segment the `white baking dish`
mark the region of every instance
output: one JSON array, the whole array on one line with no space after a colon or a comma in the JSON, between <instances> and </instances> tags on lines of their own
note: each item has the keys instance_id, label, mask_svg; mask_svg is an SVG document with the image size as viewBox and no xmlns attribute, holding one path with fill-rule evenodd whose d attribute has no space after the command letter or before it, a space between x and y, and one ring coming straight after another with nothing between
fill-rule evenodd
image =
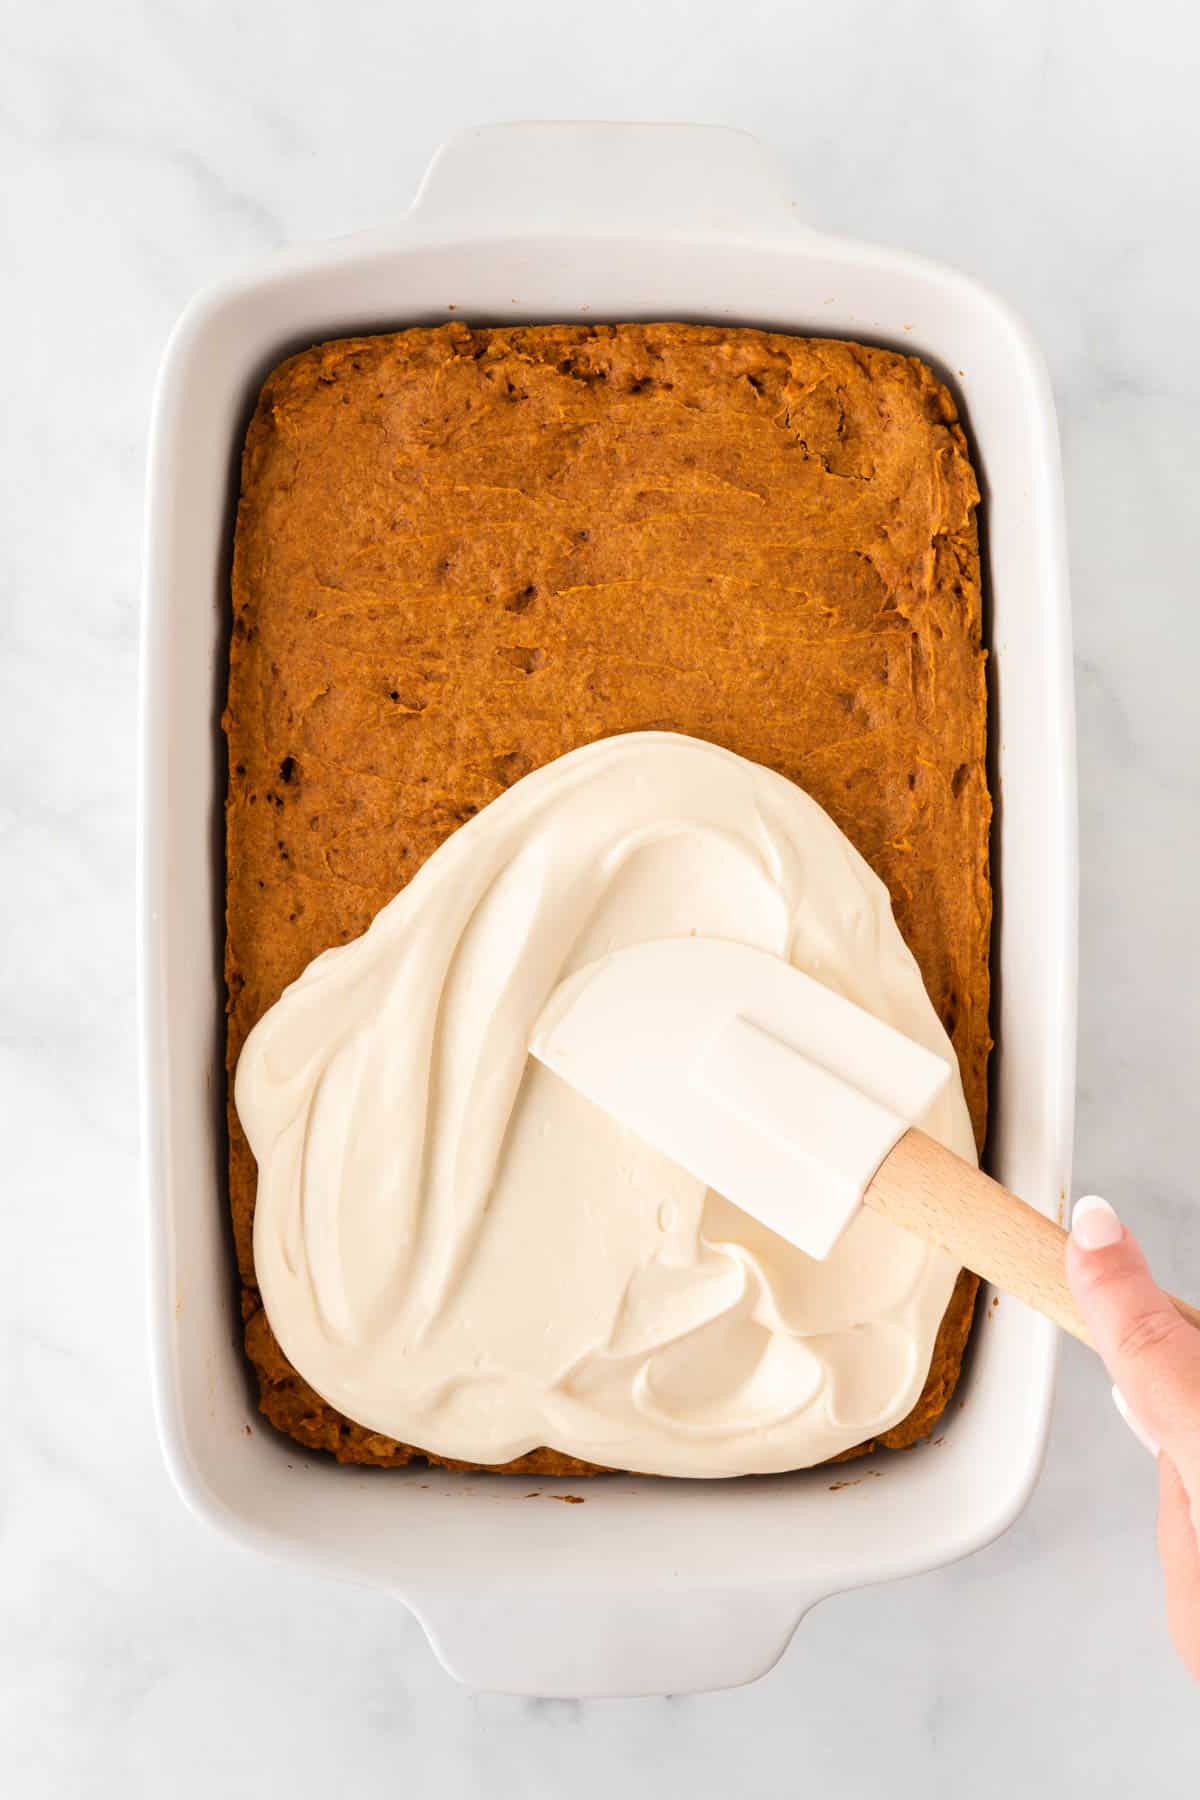
<instances>
[{"instance_id":1,"label":"white baking dish","mask_svg":"<svg viewBox=\"0 0 1200 1800\"><path fill-rule=\"evenodd\" d=\"M151 445L143 670L141 862L142 1057L155 1371L161 1434L173 1476L190 1506L241 1543L388 1588L418 1613L447 1668L476 1687L551 1696L677 1692L744 1683L769 1668L813 1603L840 1590L924 1571L981 1547L1012 1523L1037 1479L1050 1407L1056 1344L1050 1325L1008 1302L982 1327L940 1445L869 1462L884 1478L835 1489L828 1471L724 1484L604 1478L575 1486L587 1504L552 1504L571 1484L341 1468L260 1428L241 1351L225 1213L221 991L222 867L219 845L227 571L239 443L259 381L286 352L328 336L430 321L695 319L864 338L926 355L960 394L984 485L997 817L996 1066L988 1162L995 1175L1053 1215L1069 1183L1076 980L1074 774L1068 604L1056 424L1045 370L1027 331L1003 304L963 276L900 254L818 235L802 226L758 144L742 134L698 126L514 125L466 133L437 155L410 214L377 233L283 255L195 300L173 334L160 374Z\"/></svg>"}]
</instances>

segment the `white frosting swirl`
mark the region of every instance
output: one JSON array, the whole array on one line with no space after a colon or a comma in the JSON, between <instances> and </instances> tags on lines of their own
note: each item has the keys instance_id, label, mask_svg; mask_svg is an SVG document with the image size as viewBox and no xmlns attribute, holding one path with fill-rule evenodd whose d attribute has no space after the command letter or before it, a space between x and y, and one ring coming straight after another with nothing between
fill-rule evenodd
<instances>
[{"instance_id":1,"label":"white frosting swirl","mask_svg":"<svg viewBox=\"0 0 1200 1800\"><path fill-rule=\"evenodd\" d=\"M898 1422L918 1399L957 1271L953 1261L864 1211L825 1263L813 1262L626 1132L526 1055L531 1028L555 984L583 963L636 942L691 933L743 941L786 958L954 1063L954 1055L894 922L886 889L824 812L788 780L711 745L668 733L638 733L596 742L521 780L449 839L358 940L320 955L253 1029L236 1070L236 1105L259 1168L254 1248L258 1282L275 1335L294 1366L321 1395L368 1428L458 1459L500 1463L542 1444L603 1464L666 1475L713 1477L812 1465ZM968 1112L956 1078L924 1126L961 1155L975 1157Z\"/></svg>"}]
</instances>

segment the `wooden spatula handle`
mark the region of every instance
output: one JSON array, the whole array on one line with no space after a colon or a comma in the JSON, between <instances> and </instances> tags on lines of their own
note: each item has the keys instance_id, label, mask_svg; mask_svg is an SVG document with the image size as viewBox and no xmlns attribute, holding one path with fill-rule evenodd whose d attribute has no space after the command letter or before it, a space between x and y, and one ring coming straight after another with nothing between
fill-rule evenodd
<instances>
[{"instance_id":1,"label":"wooden spatula handle","mask_svg":"<svg viewBox=\"0 0 1200 1800\"><path fill-rule=\"evenodd\" d=\"M865 1205L948 1252L964 1266L1045 1315L1087 1345L1091 1341L1066 1282L1064 1254L1067 1232L983 1173L916 1129L907 1132L878 1170L865 1195ZM1200 1311L1173 1297L1173 1304L1190 1323L1200 1327Z\"/></svg>"}]
</instances>

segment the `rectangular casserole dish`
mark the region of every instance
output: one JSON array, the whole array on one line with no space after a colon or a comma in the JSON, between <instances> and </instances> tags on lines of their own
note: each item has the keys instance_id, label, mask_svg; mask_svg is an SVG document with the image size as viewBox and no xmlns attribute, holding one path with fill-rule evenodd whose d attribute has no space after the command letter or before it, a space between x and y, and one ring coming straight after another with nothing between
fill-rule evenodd
<instances>
[{"instance_id":1,"label":"rectangular casserole dish","mask_svg":"<svg viewBox=\"0 0 1200 1800\"><path fill-rule=\"evenodd\" d=\"M719 1484L607 1477L585 1486L585 1506L533 1503L526 1481L416 1469L383 1473L338 1466L259 1426L241 1347L224 1198L221 978L223 754L218 727L225 680L229 555L242 433L262 377L287 353L327 337L441 321L688 319L864 339L923 355L958 395L984 493L985 627L991 655L991 754L996 801L995 1064L987 1166L1050 1216L1061 1210L1069 1184L1076 990L1074 741L1064 529L1055 417L1046 372L1026 329L998 300L959 274L903 255L818 235L801 226L763 150L745 134L700 126L561 125L494 126L456 138L435 157L412 211L393 227L316 249L292 251L197 298L175 328L160 372L151 442L142 680L140 895L143 1096L154 1367L159 1428L173 1477L191 1507L240 1543L390 1589L418 1614L445 1666L475 1688L545 1695L681 1693L750 1681L773 1664L808 1608L837 1591L924 1571L978 1549L1009 1526L1029 1497L1040 1465L1053 1391L1054 1330L1013 1302L982 1326L938 1446L868 1461L885 1479L835 1487L828 1470Z\"/></svg>"}]
</instances>

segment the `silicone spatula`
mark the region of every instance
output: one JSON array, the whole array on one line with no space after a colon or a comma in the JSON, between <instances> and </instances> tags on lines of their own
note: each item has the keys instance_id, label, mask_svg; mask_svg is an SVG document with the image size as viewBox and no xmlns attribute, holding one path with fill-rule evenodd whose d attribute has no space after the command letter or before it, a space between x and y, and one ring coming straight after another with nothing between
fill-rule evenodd
<instances>
[{"instance_id":1,"label":"silicone spatula","mask_svg":"<svg viewBox=\"0 0 1200 1800\"><path fill-rule=\"evenodd\" d=\"M958 1262L1037 1310L1086 1344L1089 1339L1064 1277L1065 1230L919 1129L951 1076L951 1065L769 952L733 943L694 937L653 942L615 953L576 972L555 990L535 1028L530 1051L583 1095L730 1201L818 1260L826 1257L863 1204L951 1254ZM1179 1311L1200 1326L1200 1312L1176 1300Z\"/></svg>"}]
</instances>

